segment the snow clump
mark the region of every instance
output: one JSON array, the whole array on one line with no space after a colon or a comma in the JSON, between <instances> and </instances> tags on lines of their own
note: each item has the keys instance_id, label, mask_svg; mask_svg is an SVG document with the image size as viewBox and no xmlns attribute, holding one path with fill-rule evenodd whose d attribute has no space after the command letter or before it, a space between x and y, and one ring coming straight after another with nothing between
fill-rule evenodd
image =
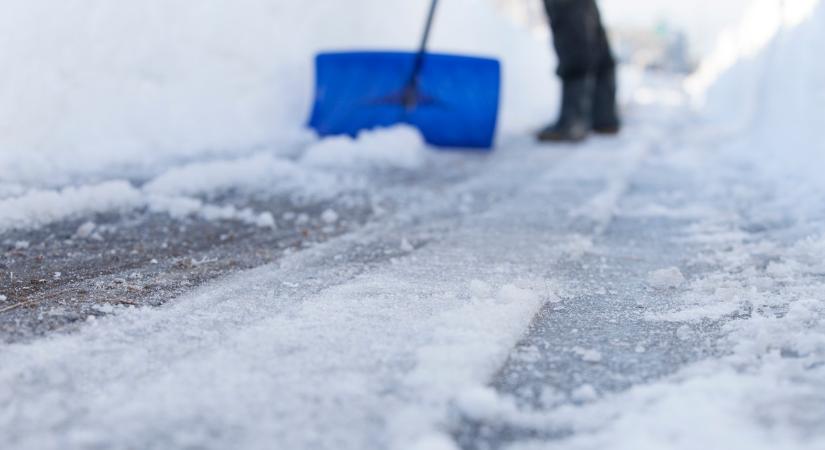
<instances>
[{"instance_id":1,"label":"snow clump","mask_svg":"<svg viewBox=\"0 0 825 450\"><path fill-rule=\"evenodd\" d=\"M675 267L669 267L671 268L661 269L649 273L647 282L652 287L658 289L673 289L682 286L686 280L681 271Z\"/></svg>"},{"instance_id":2,"label":"snow clump","mask_svg":"<svg viewBox=\"0 0 825 450\"><path fill-rule=\"evenodd\" d=\"M340 169L377 168L387 168L416 169L424 163L427 151L425 142L417 130L408 126L397 126L395 127L364 132L354 139L347 136L327 138L311 146L303 156L302 162L315 167Z\"/></svg>"},{"instance_id":3,"label":"snow clump","mask_svg":"<svg viewBox=\"0 0 825 450\"><path fill-rule=\"evenodd\" d=\"M339 214L335 211L331 209L327 209L321 214L321 218L324 223L328 224L332 224L336 223L339 219Z\"/></svg>"},{"instance_id":4,"label":"snow clump","mask_svg":"<svg viewBox=\"0 0 825 450\"><path fill-rule=\"evenodd\" d=\"M596 400L599 396L597 391L591 384L585 384L571 391L571 398L576 401L582 402L586 402Z\"/></svg>"},{"instance_id":5,"label":"snow clump","mask_svg":"<svg viewBox=\"0 0 825 450\"><path fill-rule=\"evenodd\" d=\"M602 362L602 355L599 351L591 349L586 349L579 347L575 347L572 351L580 357L582 361L594 363Z\"/></svg>"},{"instance_id":6,"label":"snow clump","mask_svg":"<svg viewBox=\"0 0 825 450\"><path fill-rule=\"evenodd\" d=\"M479 299L490 298L492 294L492 290L491 286L487 283L480 280L475 279L469 282L469 290L472 297Z\"/></svg>"}]
</instances>

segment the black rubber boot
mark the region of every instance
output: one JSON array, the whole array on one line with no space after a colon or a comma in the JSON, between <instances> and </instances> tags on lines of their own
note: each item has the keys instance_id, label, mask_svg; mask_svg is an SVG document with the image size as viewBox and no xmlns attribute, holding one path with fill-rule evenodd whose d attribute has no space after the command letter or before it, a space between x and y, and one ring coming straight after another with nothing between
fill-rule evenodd
<instances>
[{"instance_id":1,"label":"black rubber boot","mask_svg":"<svg viewBox=\"0 0 825 450\"><path fill-rule=\"evenodd\" d=\"M596 79L594 90L593 101L592 130L597 133L602 134L616 134L620 131L621 123L619 116L616 99L616 92L617 92L615 68L610 68L599 75Z\"/></svg>"},{"instance_id":2,"label":"black rubber boot","mask_svg":"<svg viewBox=\"0 0 825 450\"><path fill-rule=\"evenodd\" d=\"M539 132L537 136L538 140L544 142L578 142L584 140L588 135L591 128L594 81L590 76L569 80L563 80L562 101L560 115L556 123L550 125Z\"/></svg>"}]
</instances>

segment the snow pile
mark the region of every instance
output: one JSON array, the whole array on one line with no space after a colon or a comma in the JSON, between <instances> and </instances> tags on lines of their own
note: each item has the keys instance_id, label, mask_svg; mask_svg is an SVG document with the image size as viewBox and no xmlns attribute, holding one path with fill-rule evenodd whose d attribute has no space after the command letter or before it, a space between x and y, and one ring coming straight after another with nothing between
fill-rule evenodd
<instances>
[{"instance_id":1,"label":"snow pile","mask_svg":"<svg viewBox=\"0 0 825 450\"><path fill-rule=\"evenodd\" d=\"M15 228L21 228L44 225L73 216L84 214L90 214L108 211L134 208L143 205L143 198L141 192L126 181L114 181L95 185L76 187L69 187L59 190L35 190L18 197L0 200L0 231Z\"/></svg>"},{"instance_id":2,"label":"snow pile","mask_svg":"<svg viewBox=\"0 0 825 450\"><path fill-rule=\"evenodd\" d=\"M167 170L147 183L143 188L145 192L157 195L188 195L207 194L230 189L259 190L263 189L298 190L304 194L332 192L336 189L335 181L332 177L306 167L302 167L289 159L277 157L266 151L249 156L235 159L221 159L200 163L194 163Z\"/></svg>"},{"instance_id":3,"label":"snow pile","mask_svg":"<svg viewBox=\"0 0 825 450\"><path fill-rule=\"evenodd\" d=\"M45 0L7 0L0 21L0 66L7 68L0 75L0 180L41 186L63 184L91 174L140 171L153 175L171 162L246 154L255 148L283 152L306 143L305 121L311 104L314 54L319 51L357 48L412 49L417 45L428 3L397 0L366 0L297 2L293 0L239 0L228 4L222 1L150 0L114 4L104 0L76 0L68 3ZM501 131L506 133L532 126L548 117L554 106L551 51L546 41L537 40L501 17L490 0L454 0L441 4L433 34L432 51L459 51L502 58L506 74Z\"/></svg>"},{"instance_id":4,"label":"snow pile","mask_svg":"<svg viewBox=\"0 0 825 450\"><path fill-rule=\"evenodd\" d=\"M117 180L98 184L49 190L23 190L22 195L0 200L0 231L42 226L61 220L91 214L147 207L154 212L167 213L174 217L198 216L207 220L236 220L268 228L276 226L270 212L256 212L246 208L239 209L230 205L212 205L197 197L233 189L274 192L298 191L306 197L323 198L337 193L342 187L342 181L331 175L264 152L244 157L183 165L163 172L140 187L125 180Z\"/></svg>"},{"instance_id":5,"label":"snow pile","mask_svg":"<svg viewBox=\"0 0 825 450\"><path fill-rule=\"evenodd\" d=\"M783 32L792 29L810 17L819 4L820 0L755 0L739 25L723 33L715 51L703 61L700 67L687 83L689 91L706 116L731 128L739 129L750 124L761 105L754 103L760 96L758 92L766 87L764 76L767 65L776 63L770 59L775 52L773 48ZM783 70L792 69L783 65ZM772 86L775 90L781 86Z\"/></svg>"},{"instance_id":6,"label":"snow pile","mask_svg":"<svg viewBox=\"0 0 825 450\"><path fill-rule=\"evenodd\" d=\"M415 129L407 126L398 126L393 128L362 132L356 140L347 136L326 138L308 148L301 159L302 163L311 166L337 169L388 168L417 169L425 162L427 152L425 143L419 132Z\"/></svg>"}]
</instances>

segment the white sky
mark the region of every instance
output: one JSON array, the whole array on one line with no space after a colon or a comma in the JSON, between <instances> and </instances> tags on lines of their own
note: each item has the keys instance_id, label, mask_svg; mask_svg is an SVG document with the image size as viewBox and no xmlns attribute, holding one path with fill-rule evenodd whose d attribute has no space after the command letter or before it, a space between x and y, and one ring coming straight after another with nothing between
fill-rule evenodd
<instances>
[{"instance_id":1,"label":"white sky","mask_svg":"<svg viewBox=\"0 0 825 450\"><path fill-rule=\"evenodd\" d=\"M664 20L673 25L684 29L688 34L694 54L702 55L712 48L720 32L736 23L752 0L599 0L605 22L610 26L633 26L652 27Z\"/></svg>"}]
</instances>

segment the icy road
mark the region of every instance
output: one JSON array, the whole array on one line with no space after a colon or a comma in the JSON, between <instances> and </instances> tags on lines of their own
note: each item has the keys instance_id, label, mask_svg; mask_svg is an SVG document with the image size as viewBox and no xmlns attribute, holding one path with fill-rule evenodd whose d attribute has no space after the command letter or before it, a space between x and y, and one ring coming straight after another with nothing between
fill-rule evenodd
<instances>
[{"instance_id":1,"label":"icy road","mask_svg":"<svg viewBox=\"0 0 825 450\"><path fill-rule=\"evenodd\" d=\"M820 449L825 447L825 213L821 199L825 86L822 81L823 7L809 22L779 36L758 59L730 72L727 91L749 93L747 119L733 127L692 111L681 85L668 78L646 77L627 106L627 128L618 138L594 138L581 146L537 146L526 137L505 137L490 157L421 154L408 129L379 132L365 147L334 141L284 159L260 152L236 159L186 162L164 174L64 190L1 196L0 204L17 212L0 215L6 259L0 294L0 449L420 449ZM275 171L283 181L275 193L266 180ZM404 145L386 162L382 147ZM315 170L331 160L335 171Z\"/></svg>"}]
</instances>

